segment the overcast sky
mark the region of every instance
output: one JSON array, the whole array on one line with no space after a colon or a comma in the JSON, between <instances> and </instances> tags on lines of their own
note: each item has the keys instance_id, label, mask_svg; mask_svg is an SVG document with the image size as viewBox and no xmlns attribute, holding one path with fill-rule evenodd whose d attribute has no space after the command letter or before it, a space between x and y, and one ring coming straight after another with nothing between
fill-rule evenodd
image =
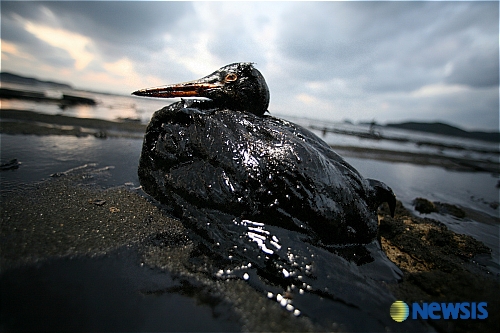
<instances>
[{"instance_id":1,"label":"overcast sky","mask_svg":"<svg viewBox=\"0 0 500 333\"><path fill-rule=\"evenodd\" d=\"M443 121L469 129L499 130L499 2L140 2L11 2L1 0L1 70L39 78L67 82L78 88L126 94L138 89L190 80L209 74L223 65L239 61L254 62L266 78L271 92L270 114L283 114L331 120L375 121L382 123L411 120L426 121Z\"/></svg>"}]
</instances>

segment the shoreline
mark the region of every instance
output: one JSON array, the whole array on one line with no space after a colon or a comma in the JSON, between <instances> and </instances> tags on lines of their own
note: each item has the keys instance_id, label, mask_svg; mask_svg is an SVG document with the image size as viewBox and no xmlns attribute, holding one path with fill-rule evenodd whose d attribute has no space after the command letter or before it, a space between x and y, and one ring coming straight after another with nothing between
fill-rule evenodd
<instances>
[{"instance_id":1,"label":"shoreline","mask_svg":"<svg viewBox=\"0 0 500 333\"><path fill-rule=\"evenodd\" d=\"M140 138L142 139L147 125L134 122L116 122L102 119L84 118L79 118L62 115L55 115L45 114L27 110L0 109L0 133L7 134L56 135L70 135L80 137L93 135L99 138L113 137Z\"/></svg>"},{"instance_id":2,"label":"shoreline","mask_svg":"<svg viewBox=\"0 0 500 333\"><path fill-rule=\"evenodd\" d=\"M118 122L99 119L85 118L79 118L62 115L54 115L44 114L33 111L23 110L0 109L0 133L15 135L69 135L79 137L94 136L101 139L110 138L133 138L142 139L146 129L147 125L135 122ZM441 167L450 170L458 171L500 173L500 162L479 160L441 155L409 152L372 148L336 145L330 145L340 156L379 160L388 162L403 163Z\"/></svg>"},{"instance_id":3,"label":"shoreline","mask_svg":"<svg viewBox=\"0 0 500 333\"><path fill-rule=\"evenodd\" d=\"M427 166L435 166L454 171L479 172L488 172L494 174L500 174L500 163L496 163L491 161L482 161L478 160L440 155L419 153L371 148L330 145L339 155L349 157L358 158L379 160L387 162L406 163Z\"/></svg>"}]
</instances>

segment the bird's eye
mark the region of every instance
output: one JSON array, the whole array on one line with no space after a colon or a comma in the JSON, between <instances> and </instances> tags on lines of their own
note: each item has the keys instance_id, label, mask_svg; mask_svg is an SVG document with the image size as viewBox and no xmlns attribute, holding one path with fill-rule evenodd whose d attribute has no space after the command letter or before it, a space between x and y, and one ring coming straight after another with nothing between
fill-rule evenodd
<instances>
[{"instance_id":1,"label":"bird's eye","mask_svg":"<svg viewBox=\"0 0 500 333\"><path fill-rule=\"evenodd\" d=\"M229 73L231 74L227 74L225 78L225 82L232 82L237 80L237 75L233 73Z\"/></svg>"}]
</instances>

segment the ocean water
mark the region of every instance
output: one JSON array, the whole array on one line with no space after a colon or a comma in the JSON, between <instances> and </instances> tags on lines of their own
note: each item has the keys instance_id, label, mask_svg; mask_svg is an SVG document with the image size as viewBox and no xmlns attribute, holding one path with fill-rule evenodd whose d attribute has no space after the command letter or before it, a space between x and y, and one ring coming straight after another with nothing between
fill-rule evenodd
<instances>
[{"instance_id":1,"label":"ocean water","mask_svg":"<svg viewBox=\"0 0 500 333\"><path fill-rule=\"evenodd\" d=\"M135 119L147 124L153 112L170 103L166 100L141 98L133 96L114 95L101 93L71 90L69 91L56 91L48 89L43 89L12 84L6 84L2 83L2 87L21 90L33 90L38 92L42 91L48 95L54 95L64 93L72 94L78 96L90 98L94 99L98 103L94 106L82 105L78 105L62 109L58 104L54 103L34 102L26 100L8 99L2 99L2 109L32 110L43 113L52 114L60 114L73 117L102 119L114 121L124 118Z\"/></svg>"}]
</instances>

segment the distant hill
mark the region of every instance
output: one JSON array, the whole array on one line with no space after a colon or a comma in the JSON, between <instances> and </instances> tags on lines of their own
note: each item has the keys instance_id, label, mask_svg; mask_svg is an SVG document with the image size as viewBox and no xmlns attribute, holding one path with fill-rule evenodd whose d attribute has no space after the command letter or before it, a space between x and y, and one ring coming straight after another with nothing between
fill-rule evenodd
<instances>
[{"instance_id":1,"label":"distant hill","mask_svg":"<svg viewBox=\"0 0 500 333\"><path fill-rule=\"evenodd\" d=\"M18 75L6 72L0 72L0 80L1 82L18 84L34 86L42 86L49 87L55 89L73 89L71 85L64 83L49 81L45 81L39 80L35 78L31 78Z\"/></svg>"},{"instance_id":2,"label":"distant hill","mask_svg":"<svg viewBox=\"0 0 500 333\"><path fill-rule=\"evenodd\" d=\"M459 137L474 139L492 142L500 142L500 133L498 132L467 131L461 129L444 123L436 122L432 123L412 122L404 122L402 123L391 123L386 125L386 127L400 128L403 129L431 133Z\"/></svg>"}]
</instances>

